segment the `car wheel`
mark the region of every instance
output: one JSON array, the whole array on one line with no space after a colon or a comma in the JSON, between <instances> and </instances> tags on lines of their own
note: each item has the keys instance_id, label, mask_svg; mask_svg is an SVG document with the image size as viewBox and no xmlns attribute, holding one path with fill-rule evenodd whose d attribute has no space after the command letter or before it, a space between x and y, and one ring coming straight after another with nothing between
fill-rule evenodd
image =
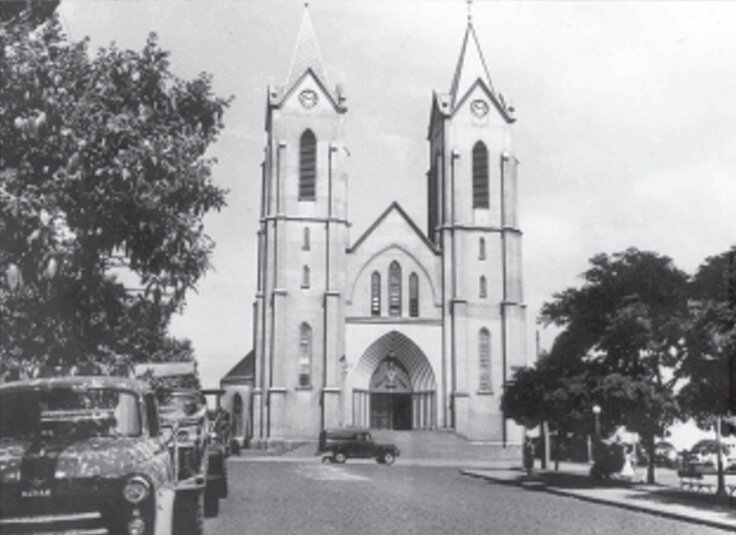
<instances>
[{"instance_id":1,"label":"car wheel","mask_svg":"<svg viewBox=\"0 0 736 535\"><path fill-rule=\"evenodd\" d=\"M203 519L204 515L203 492L202 490L186 491L180 491L176 493L174 511L174 531L175 535L203 535Z\"/></svg>"},{"instance_id":2,"label":"car wheel","mask_svg":"<svg viewBox=\"0 0 736 535\"><path fill-rule=\"evenodd\" d=\"M394 463L395 459L395 457L393 453L387 452L382 456L383 463L390 465Z\"/></svg>"},{"instance_id":3,"label":"car wheel","mask_svg":"<svg viewBox=\"0 0 736 535\"><path fill-rule=\"evenodd\" d=\"M340 464L342 464L346 462L346 457L344 453L340 452L337 452L333 457L334 462Z\"/></svg>"},{"instance_id":4,"label":"car wheel","mask_svg":"<svg viewBox=\"0 0 736 535\"><path fill-rule=\"evenodd\" d=\"M213 492L205 492L204 499L204 517L209 518L216 517L219 512L219 500L217 494Z\"/></svg>"}]
</instances>

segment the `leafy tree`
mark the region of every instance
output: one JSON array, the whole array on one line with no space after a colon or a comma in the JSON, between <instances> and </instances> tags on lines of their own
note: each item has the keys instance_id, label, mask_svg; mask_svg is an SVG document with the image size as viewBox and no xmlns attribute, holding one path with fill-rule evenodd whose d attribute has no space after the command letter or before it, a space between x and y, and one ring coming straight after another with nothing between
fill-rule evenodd
<instances>
[{"instance_id":1,"label":"leafy tree","mask_svg":"<svg viewBox=\"0 0 736 535\"><path fill-rule=\"evenodd\" d=\"M736 298L733 294L736 290L736 245L731 250L705 260L696 273L690 286L690 320L685 335L686 356L680 374L689 382L680 390L680 397L684 410L702 425L712 425L714 416L725 416L735 408L731 406L734 385L732 377L736 352Z\"/></svg>"},{"instance_id":2,"label":"leafy tree","mask_svg":"<svg viewBox=\"0 0 736 535\"><path fill-rule=\"evenodd\" d=\"M720 418L736 413L736 290L736 245L728 251L716 256L707 258L697 271L690 285L691 302L689 323L685 333L686 356L680 374L688 381L679 393L679 400L685 414L695 419L700 427L711 427ZM724 466L721 459L717 457L718 493L725 494Z\"/></svg>"},{"instance_id":3,"label":"leafy tree","mask_svg":"<svg viewBox=\"0 0 736 535\"><path fill-rule=\"evenodd\" d=\"M557 410L559 419L567 410L571 421L590 422L589 408L596 403L601 406L604 427L611 428L622 424L641 435L649 454L648 481L654 482L654 439L678 415L679 407L673 391L677 377L673 370L678 370L683 355L682 327L687 315L687 275L675 267L670 259L659 254L631 249L611 255L600 254L590 259L591 266L583 275L584 284L555 295L553 300L542 307L541 322L562 327L563 331L556 341L549 358L571 362L569 366L553 366L549 368L558 387L555 391L560 404Z\"/></svg>"},{"instance_id":4,"label":"leafy tree","mask_svg":"<svg viewBox=\"0 0 736 535\"><path fill-rule=\"evenodd\" d=\"M230 100L213 96L209 74L183 81L170 71L169 57L152 33L140 53L109 46L91 56L87 40L71 44L62 33L55 16L39 23L39 10L27 9L17 12L4 5L0 20L0 142L3 148L0 158L0 274L0 366L70 363L111 359L120 354L147 361L152 347L165 348L169 317L184 304L185 294L207 270L213 244L202 228L203 215L224 206L225 192L211 181L211 171L215 161L205 153L222 129L222 115ZM137 280L134 292L122 280Z\"/></svg>"}]
</instances>

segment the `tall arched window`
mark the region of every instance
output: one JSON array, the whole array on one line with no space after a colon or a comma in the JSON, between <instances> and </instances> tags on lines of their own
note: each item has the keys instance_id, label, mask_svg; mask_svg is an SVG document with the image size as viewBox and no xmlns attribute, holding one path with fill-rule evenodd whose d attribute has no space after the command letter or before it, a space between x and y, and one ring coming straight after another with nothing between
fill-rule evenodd
<instances>
[{"instance_id":1,"label":"tall arched window","mask_svg":"<svg viewBox=\"0 0 736 535\"><path fill-rule=\"evenodd\" d=\"M487 283L486 278L485 276L481 276L479 282L479 297L482 298L487 298Z\"/></svg>"},{"instance_id":2,"label":"tall arched window","mask_svg":"<svg viewBox=\"0 0 736 535\"><path fill-rule=\"evenodd\" d=\"M485 328L481 328L479 332L478 343L479 365L479 389L482 391L491 391L491 360L490 337L489 331Z\"/></svg>"},{"instance_id":3,"label":"tall arched window","mask_svg":"<svg viewBox=\"0 0 736 535\"><path fill-rule=\"evenodd\" d=\"M473 147L472 156L473 195L473 208L489 208L489 180L488 157L488 151L485 145L482 141L478 141Z\"/></svg>"},{"instance_id":4,"label":"tall arched window","mask_svg":"<svg viewBox=\"0 0 736 535\"><path fill-rule=\"evenodd\" d=\"M307 387L311 386L312 343L312 330L309 324L303 322L300 327L299 367L299 372L298 383L300 387Z\"/></svg>"},{"instance_id":5,"label":"tall arched window","mask_svg":"<svg viewBox=\"0 0 736 535\"><path fill-rule=\"evenodd\" d=\"M302 280L301 287L304 288L309 288L310 286L310 269L309 267L305 265L302 269Z\"/></svg>"},{"instance_id":6,"label":"tall arched window","mask_svg":"<svg viewBox=\"0 0 736 535\"><path fill-rule=\"evenodd\" d=\"M410 317L419 317L419 298L418 277L416 273L411 273L409 280L409 313Z\"/></svg>"},{"instance_id":7,"label":"tall arched window","mask_svg":"<svg viewBox=\"0 0 736 535\"><path fill-rule=\"evenodd\" d=\"M398 262L394 261L389 265L389 316L401 316L402 294L401 268Z\"/></svg>"},{"instance_id":8,"label":"tall arched window","mask_svg":"<svg viewBox=\"0 0 736 535\"><path fill-rule=\"evenodd\" d=\"M376 271L372 273L371 280L371 316L380 316L381 310L381 278L380 274Z\"/></svg>"},{"instance_id":9,"label":"tall arched window","mask_svg":"<svg viewBox=\"0 0 736 535\"><path fill-rule=\"evenodd\" d=\"M480 236L479 241L479 249L478 258L483 261L486 257L486 243L484 238Z\"/></svg>"},{"instance_id":10,"label":"tall arched window","mask_svg":"<svg viewBox=\"0 0 736 535\"><path fill-rule=\"evenodd\" d=\"M317 142L314 133L308 129L302 135L300 139L299 168L299 200L307 201L311 201L315 200L316 184L317 153Z\"/></svg>"},{"instance_id":11,"label":"tall arched window","mask_svg":"<svg viewBox=\"0 0 736 535\"><path fill-rule=\"evenodd\" d=\"M302 249L306 251L309 251L311 247L310 240L310 231L309 227L304 227L303 232L303 244Z\"/></svg>"}]
</instances>

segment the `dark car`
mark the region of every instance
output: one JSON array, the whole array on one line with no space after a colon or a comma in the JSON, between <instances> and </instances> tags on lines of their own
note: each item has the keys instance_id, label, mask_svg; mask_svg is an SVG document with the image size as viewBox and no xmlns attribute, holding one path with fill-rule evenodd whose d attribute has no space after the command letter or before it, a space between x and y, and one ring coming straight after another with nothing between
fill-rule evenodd
<instances>
[{"instance_id":1,"label":"dark car","mask_svg":"<svg viewBox=\"0 0 736 535\"><path fill-rule=\"evenodd\" d=\"M155 394L145 384L127 379L103 377L66 377L20 381L0 385L0 530L3 534L30 533L84 533L91 534L124 533L134 535L159 534L201 534L201 500L187 501L177 493L173 464L165 438L161 435Z\"/></svg>"},{"instance_id":2,"label":"dark car","mask_svg":"<svg viewBox=\"0 0 736 535\"><path fill-rule=\"evenodd\" d=\"M323 455L323 460L338 463L343 463L349 458L375 458L377 462L384 464L392 464L399 455L399 450L395 445L375 443L367 429L354 429L345 428L341 429L331 429L323 430L320 434L317 454Z\"/></svg>"}]
</instances>

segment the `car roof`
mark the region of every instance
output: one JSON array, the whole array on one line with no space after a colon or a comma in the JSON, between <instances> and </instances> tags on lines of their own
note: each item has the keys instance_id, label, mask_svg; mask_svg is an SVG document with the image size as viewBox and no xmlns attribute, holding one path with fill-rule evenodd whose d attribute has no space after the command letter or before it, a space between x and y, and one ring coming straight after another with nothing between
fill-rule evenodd
<instances>
[{"instance_id":1,"label":"car roof","mask_svg":"<svg viewBox=\"0 0 736 535\"><path fill-rule=\"evenodd\" d=\"M151 392L150 386L143 382L127 378L107 376L66 376L64 377L40 378L16 381L0 384L0 392L7 392L40 389L63 388L107 388L133 391L139 393Z\"/></svg>"}]
</instances>

